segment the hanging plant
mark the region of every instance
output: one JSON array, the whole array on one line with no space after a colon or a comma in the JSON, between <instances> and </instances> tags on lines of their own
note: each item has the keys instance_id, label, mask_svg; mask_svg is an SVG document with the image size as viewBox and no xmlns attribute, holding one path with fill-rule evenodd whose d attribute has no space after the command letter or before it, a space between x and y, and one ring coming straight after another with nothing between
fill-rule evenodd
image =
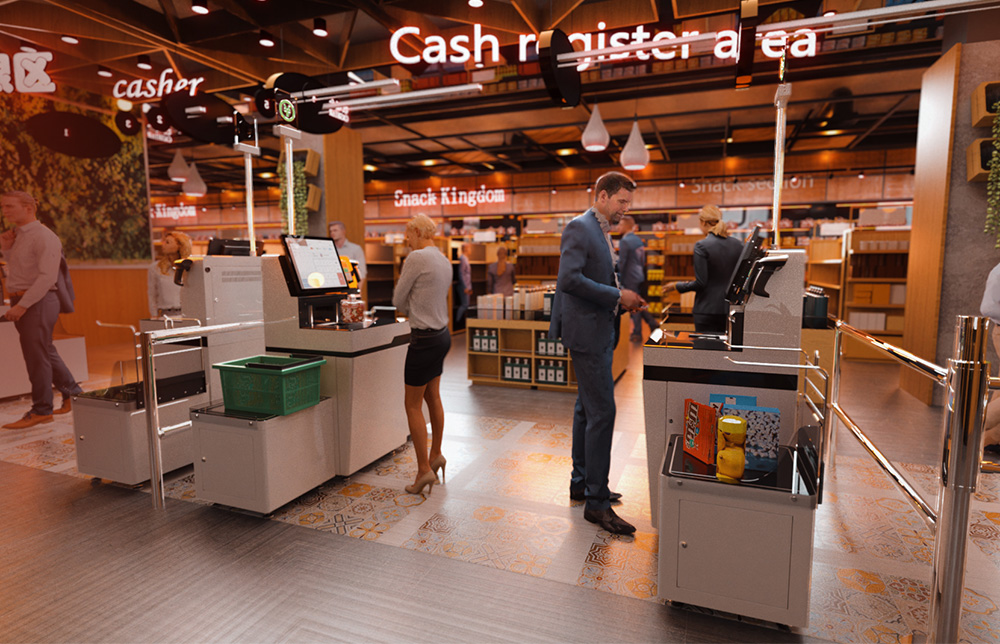
<instances>
[{"instance_id":1,"label":"hanging plant","mask_svg":"<svg viewBox=\"0 0 1000 644\"><path fill-rule=\"evenodd\" d=\"M995 237L995 248L1000 248L1000 147L1000 100L993 105L994 118L992 127L993 149L988 165L989 171L987 182L987 203L985 232Z\"/></svg>"},{"instance_id":2,"label":"hanging plant","mask_svg":"<svg viewBox=\"0 0 1000 644\"><path fill-rule=\"evenodd\" d=\"M306 205L307 199L307 187L304 161L297 160L293 162L293 180L295 215L295 235L302 235L307 234L308 228L308 214ZM283 233L289 233L286 178L286 173L282 172L280 185L281 193L280 206L282 213Z\"/></svg>"}]
</instances>

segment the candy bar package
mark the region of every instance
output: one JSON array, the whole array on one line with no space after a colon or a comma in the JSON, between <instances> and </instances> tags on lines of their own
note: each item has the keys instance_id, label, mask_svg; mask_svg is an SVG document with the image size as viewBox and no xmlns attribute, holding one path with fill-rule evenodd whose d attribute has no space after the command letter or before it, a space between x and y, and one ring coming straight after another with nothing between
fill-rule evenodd
<instances>
[{"instance_id":1,"label":"candy bar package","mask_svg":"<svg viewBox=\"0 0 1000 644\"><path fill-rule=\"evenodd\" d=\"M701 404L690 399L686 399L684 405L685 414L683 448L685 453L690 455L704 463L714 464L716 448L716 410L710 405Z\"/></svg>"},{"instance_id":2,"label":"candy bar package","mask_svg":"<svg viewBox=\"0 0 1000 644\"><path fill-rule=\"evenodd\" d=\"M780 409L736 404L730 404L726 402L722 408L721 415L737 416L747 421L745 448L746 458L746 469L767 472L777 469L777 461L779 441L780 415Z\"/></svg>"}]
</instances>

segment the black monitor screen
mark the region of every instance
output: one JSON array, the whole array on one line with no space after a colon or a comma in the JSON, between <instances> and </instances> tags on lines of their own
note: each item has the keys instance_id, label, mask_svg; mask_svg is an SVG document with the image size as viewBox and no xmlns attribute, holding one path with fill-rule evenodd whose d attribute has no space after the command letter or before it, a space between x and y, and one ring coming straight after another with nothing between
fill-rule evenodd
<instances>
[{"instance_id":1,"label":"black monitor screen","mask_svg":"<svg viewBox=\"0 0 1000 644\"><path fill-rule=\"evenodd\" d=\"M744 304L749 290L749 282L754 263L766 254L762 246L765 238L760 235L760 225L756 225L746 240L732 277L725 299L732 304Z\"/></svg>"},{"instance_id":2,"label":"black monitor screen","mask_svg":"<svg viewBox=\"0 0 1000 644\"><path fill-rule=\"evenodd\" d=\"M345 273L339 254L332 238L283 235L281 239L285 249L292 275L289 284L292 294L297 296L348 293L350 289L350 280Z\"/></svg>"},{"instance_id":3,"label":"black monitor screen","mask_svg":"<svg viewBox=\"0 0 1000 644\"><path fill-rule=\"evenodd\" d=\"M219 238L213 238L209 240L206 255L250 256L250 240L227 239Z\"/></svg>"}]
</instances>

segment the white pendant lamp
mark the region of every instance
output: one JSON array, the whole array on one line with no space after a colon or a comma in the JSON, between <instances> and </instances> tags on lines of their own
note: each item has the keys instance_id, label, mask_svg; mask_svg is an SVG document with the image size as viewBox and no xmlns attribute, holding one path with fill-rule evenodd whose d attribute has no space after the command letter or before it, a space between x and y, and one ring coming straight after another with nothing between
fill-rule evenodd
<instances>
[{"instance_id":1,"label":"white pendant lamp","mask_svg":"<svg viewBox=\"0 0 1000 644\"><path fill-rule=\"evenodd\" d=\"M179 150L175 150L175 155L168 169L168 175L171 180L177 182L185 182L188 178L189 168Z\"/></svg>"},{"instance_id":2,"label":"white pendant lamp","mask_svg":"<svg viewBox=\"0 0 1000 644\"><path fill-rule=\"evenodd\" d=\"M643 169L649 164L649 153L645 145L637 120L634 120L630 134L620 156L620 163L623 168L630 171L638 171Z\"/></svg>"},{"instance_id":3,"label":"white pendant lamp","mask_svg":"<svg viewBox=\"0 0 1000 644\"><path fill-rule=\"evenodd\" d=\"M194 162L192 162L189 171L188 177L184 184L183 192L186 196L197 197L204 196L207 192L207 186L201 177Z\"/></svg>"},{"instance_id":4,"label":"white pendant lamp","mask_svg":"<svg viewBox=\"0 0 1000 644\"><path fill-rule=\"evenodd\" d=\"M593 152L603 151L607 148L610 138L600 114L599 107L594 105L593 110L587 125L582 135L581 142L585 150Z\"/></svg>"}]
</instances>

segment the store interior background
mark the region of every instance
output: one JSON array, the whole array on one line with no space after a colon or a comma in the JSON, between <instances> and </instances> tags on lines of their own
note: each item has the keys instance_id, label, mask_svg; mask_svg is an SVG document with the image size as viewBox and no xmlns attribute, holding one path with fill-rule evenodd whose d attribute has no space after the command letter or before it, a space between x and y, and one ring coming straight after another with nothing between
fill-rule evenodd
<instances>
[{"instance_id":1,"label":"store interior background","mask_svg":"<svg viewBox=\"0 0 1000 644\"><path fill-rule=\"evenodd\" d=\"M451 226L514 227L516 251L531 227L559 226L589 205L588 185L616 164L634 119L640 124L651 159L646 169L631 174L640 182L633 213L644 231L694 213L702 204L716 202L741 224L770 215L771 192L744 187L772 178L776 63L760 58L749 90L732 90L732 68L701 52L682 65L626 62L584 72L583 103L574 109L554 108L531 61L519 66L513 56L518 34L558 27L566 31L594 31L600 19L609 32L635 28L712 31L736 26L732 6L702 15L698 2L617 0L551 3L489 2L480 10L438 0L339 3L209 0L209 16L194 15L187 0L14 0L0 7L0 53L12 54L27 46L54 53L47 70L59 89L52 95L0 93L0 189L27 189L40 199L40 217L63 238L77 291L77 312L61 318L62 333L84 336L96 373L132 356L126 332L97 326L96 321L133 325L146 315L146 270L164 230L180 229L198 240L245 235L242 156L226 146L202 144L174 131L172 143L122 135L123 149L111 159L70 159L36 142L24 123L48 109L86 114L115 130L114 82L159 77L166 68L183 77L204 76L201 89L237 105L252 97L254 88L274 72L298 71L340 85L351 69L366 79L396 77L416 89L492 73L481 96L400 108L355 112L351 125L332 135L306 137L296 145L298 159L314 153L319 165L309 179L320 199L310 214L310 233L323 235L328 219L345 221L351 241L365 240L378 271L391 282L393 251L385 268L385 234L401 232L407 218L422 211ZM983 229L986 184L966 180L966 147L990 131L970 125L970 96L981 82L998 79L1000 11L898 24L823 40L816 58L791 61L786 79L792 83L785 176L797 178L784 192L789 243L809 245L815 229L798 225L805 219L856 218L865 210L902 211L912 224L905 331L893 341L940 365L951 356L955 315L977 314L983 283L1000 256ZM389 58L389 31L407 23L419 25L424 33L457 33L473 22L481 23L500 37L505 58L499 66L401 66ZM263 127L263 155L253 163L258 236L268 242L282 231L278 197L280 143ZM415 193L448 185L464 190L504 188L508 201L477 206L395 207L394 192ZM800 11L857 10L891 3L828 0L808 3L761 3L762 13L774 10L773 21L791 19ZM196 165L209 190L203 198L184 197L166 173L176 150ZM584 153L579 137L596 105L613 139L606 153ZM912 399L941 404L928 384L900 375L904 408ZM195 207L192 220L155 218L156 205ZM256 42L261 28L276 34L280 46L266 51ZM315 17L325 18L331 36L319 39L310 33ZM139 55L150 56L150 71L135 67ZM77 46L60 40L66 34L79 38ZM112 70L112 78L98 76L99 66Z\"/></svg>"}]
</instances>

